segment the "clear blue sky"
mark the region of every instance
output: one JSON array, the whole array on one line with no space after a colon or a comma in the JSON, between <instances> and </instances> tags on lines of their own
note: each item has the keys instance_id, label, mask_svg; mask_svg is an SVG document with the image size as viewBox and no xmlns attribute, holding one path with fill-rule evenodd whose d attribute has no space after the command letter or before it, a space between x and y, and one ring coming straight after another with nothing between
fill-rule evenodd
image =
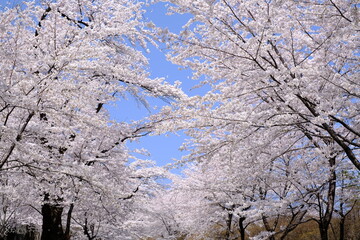
<instances>
[{"instance_id":1,"label":"clear blue sky","mask_svg":"<svg viewBox=\"0 0 360 240\"><path fill-rule=\"evenodd\" d=\"M185 138L184 134L177 135L171 134L167 136L147 136L142 138L137 142L128 143L129 149L140 148L146 148L151 154L150 159L154 160L161 166L171 162L173 158L178 159L185 153L178 150ZM177 80L181 81L183 90L190 95L202 94L201 90L190 90L195 83L191 78L191 71L187 70L179 70L179 66L173 65L166 60L164 53L165 49L158 49L149 45L150 53L144 53L149 59L150 64L149 69L151 77L165 77L167 82L172 83ZM145 19L154 22L157 26L167 28L171 31L177 33L181 31L183 26L191 16L189 15L166 15L166 3L160 2L146 7ZM139 120L157 111L155 110L149 111L130 96L128 101L121 101L115 106L109 108L112 118L119 121L126 121ZM24 1L22 0L0 0L0 10L5 6L13 7ZM157 99L148 99L151 107L157 106L160 107L167 104L161 100ZM143 158L145 156L138 156Z\"/></svg>"},{"instance_id":2,"label":"clear blue sky","mask_svg":"<svg viewBox=\"0 0 360 240\"><path fill-rule=\"evenodd\" d=\"M142 138L137 142L130 143L127 145L131 148L146 148L151 154L150 159L154 160L161 166L173 162L172 159L180 159L185 153L178 150L184 141L185 137L183 134L179 133L179 135L171 134L164 136L147 136ZM195 82L191 78L191 70L180 70L180 67L172 64L166 60L165 53L166 50L161 45L159 49L149 46L150 54L145 54L149 59L149 70L152 77L165 77L167 82L173 83L177 80L182 82L181 88L188 94L191 95L201 94L201 91L195 89L191 91L191 89ZM186 23L191 16L189 15L166 15L166 3L160 2L146 8L146 13L144 17L148 20L154 22L157 26L167 28L173 32L178 33L182 30L182 26ZM139 120L155 112L156 111L149 112L145 107L140 105L135 101L127 101L119 104L118 109L111 109L112 117L120 121ZM149 99L151 105L160 107L167 104L161 100Z\"/></svg>"}]
</instances>

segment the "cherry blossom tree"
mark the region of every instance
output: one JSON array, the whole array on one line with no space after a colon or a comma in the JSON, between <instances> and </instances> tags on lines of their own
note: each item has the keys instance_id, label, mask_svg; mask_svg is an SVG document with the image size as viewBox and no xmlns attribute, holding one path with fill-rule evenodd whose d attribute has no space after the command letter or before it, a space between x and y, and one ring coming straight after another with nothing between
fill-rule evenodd
<instances>
[{"instance_id":1,"label":"cherry blossom tree","mask_svg":"<svg viewBox=\"0 0 360 240\"><path fill-rule=\"evenodd\" d=\"M264 147L260 148L253 147L252 152L247 154L239 145L223 146L215 152L210 154L194 167L186 171L186 178L175 180L172 191L179 198L183 198L182 202L173 203L173 210L177 217L181 232L196 236L200 239L203 237L220 235L221 239L244 239L247 234L251 237L256 237L260 239L285 239L298 225L317 218L317 202L326 205L326 198L317 199L317 196L327 196L328 172L324 167L320 170L316 161L312 161L316 153L300 153L305 150L309 151L299 139L284 138L282 143L268 148ZM297 147L287 151L279 147L276 157L270 157L271 153L275 153L276 146L282 146L291 141ZM256 234L245 230L249 227L259 226L263 231Z\"/></svg>"},{"instance_id":2,"label":"cherry blossom tree","mask_svg":"<svg viewBox=\"0 0 360 240\"><path fill-rule=\"evenodd\" d=\"M134 239L127 220L131 220L133 208L136 201L142 201L149 196L150 180L164 171L142 171L145 165L134 158L133 163L129 165L130 156L124 144L127 139L132 139L148 133L148 126L140 123L129 124L110 121L105 105L119 100L127 91L145 101L145 96L178 98L184 95L180 90L168 84L161 79L150 79L146 70L147 60L136 46L146 47L147 43L152 43L151 32L142 21L142 3L136 1L78 0L54 1L43 0L35 2L26 1L20 6L0 12L0 53L1 57L0 104L0 160L2 208L7 210L1 213L2 227L13 220L20 222L30 222L42 225L42 239L66 240L73 236L79 238L94 239L105 236L114 239ZM71 223L76 223L77 227L71 228Z\"/></svg>"},{"instance_id":3,"label":"cherry blossom tree","mask_svg":"<svg viewBox=\"0 0 360 240\"><path fill-rule=\"evenodd\" d=\"M296 200L311 206L317 205L319 215L318 222L321 239L328 239L327 233L334 210L336 197L337 173L341 172L341 162L350 162L354 169L360 170L359 153L359 63L358 34L359 30L358 15L358 4L354 1L246 1L218 0L220 1L172 1L169 10L175 14L188 13L193 15L179 36L162 29L161 34L171 50L167 57L174 63L192 69L196 78L201 79L200 85L208 85L212 89L203 96L196 96L180 102L172 108L165 108L159 116L158 131L185 129L191 138L190 142L184 146L193 151L186 160L204 163L217 155L216 161L223 163L226 150L235 149L239 152L232 160L240 163L252 170L245 176L259 176L265 186L258 192L259 196L258 200L274 200L273 193L281 199L285 197L277 190L284 189L280 182L284 176L291 179L285 181L298 189L303 198ZM265 214L262 218L268 237L272 238L275 228L266 223ZM278 188L269 183L278 183ZM265 178L267 172L271 179ZM240 174L243 168L237 168Z\"/></svg>"},{"instance_id":4,"label":"cherry blossom tree","mask_svg":"<svg viewBox=\"0 0 360 240\"><path fill-rule=\"evenodd\" d=\"M234 2L225 0L208 2L174 2L175 7L171 7L171 11L182 13L189 12L195 16L185 25L185 29L179 36L165 32L164 38L168 41L172 51L168 56L173 62L190 68L195 71L194 77L205 76L201 84L208 84L214 89L202 98L196 97L183 104L192 107L180 114L183 109L179 106L179 116L200 119L191 127L212 126L201 122L210 119L218 125L228 123L249 124L253 127L261 128L266 127L292 126L303 133L311 141L332 141L336 152L341 152L360 170L357 151L358 127L357 121L358 93L358 70L359 56L357 47L358 17L358 6L352 1L327 2L321 3L317 1L250 1ZM329 149L324 149L324 153L329 153ZM175 123L171 128L176 129Z\"/></svg>"}]
</instances>

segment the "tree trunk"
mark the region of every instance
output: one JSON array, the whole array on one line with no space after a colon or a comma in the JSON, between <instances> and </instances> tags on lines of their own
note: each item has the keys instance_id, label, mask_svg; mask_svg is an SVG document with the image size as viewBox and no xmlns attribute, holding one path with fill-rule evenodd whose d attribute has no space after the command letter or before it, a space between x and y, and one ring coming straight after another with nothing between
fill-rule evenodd
<instances>
[{"instance_id":1,"label":"tree trunk","mask_svg":"<svg viewBox=\"0 0 360 240\"><path fill-rule=\"evenodd\" d=\"M340 233L339 240L345 240L345 217L341 217L339 225L340 231Z\"/></svg>"},{"instance_id":2,"label":"tree trunk","mask_svg":"<svg viewBox=\"0 0 360 240\"><path fill-rule=\"evenodd\" d=\"M335 165L335 157L329 159L329 164L332 169L331 170L330 177L328 185L329 186L327 196L327 202L325 214L322 216L321 212L320 214L320 218L318 224L319 224L319 228L321 239L322 240L328 240L328 229L332 218L332 214L334 210L335 199L336 185L336 174L334 169L333 168Z\"/></svg>"},{"instance_id":3,"label":"tree trunk","mask_svg":"<svg viewBox=\"0 0 360 240\"><path fill-rule=\"evenodd\" d=\"M241 240L245 240L245 231L244 222L246 218L244 217L240 217L239 222L240 238Z\"/></svg>"},{"instance_id":4,"label":"tree trunk","mask_svg":"<svg viewBox=\"0 0 360 240\"><path fill-rule=\"evenodd\" d=\"M42 206L42 214L43 218L42 223L42 229L41 240L70 240L71 236L70 230L71 222L71 217L74 205L72 202L67 213L66 226L65 231L63 230L62 221L62 214L65 207L58 202L63 202L63 199L57 198L58 199L50 202L50 194L45 193L44 199L44 203Z\"/></svg>"},{"instance_id":5,"label":"tree trunk","mask_svg":"<svg viewBox=\"0 0 360 240\"><path fill-rule=\"evenodd\" d=\"M226 240L230 240L231 235L231 231L232 221L233 215L230 211L230 213L228 213L228 218L226 222L227 223L226 236Z\"/></svg>"},{"instance_id":6,"label":"tree trunk","mask_svg":"<svg viewBox=\"0 0 360 240\"><path fill-rule=\"evenodd\" d=\"M41 240L65 240L65 235L62 226L62 222L61 218L62 218L63 207L57 204L45 203L42 207L43 222Z\"/></svg>"},{"instance_id":7,"label":"tree trunk","mask_svg":"<svg viewBox=\"0 0 360 240\"><path fill-rule=\"evenodd\" d=\"M321 240L328 240L328 229L329 225L321 224L319 224L319 228Z\"/></svg>"}]
</instances>

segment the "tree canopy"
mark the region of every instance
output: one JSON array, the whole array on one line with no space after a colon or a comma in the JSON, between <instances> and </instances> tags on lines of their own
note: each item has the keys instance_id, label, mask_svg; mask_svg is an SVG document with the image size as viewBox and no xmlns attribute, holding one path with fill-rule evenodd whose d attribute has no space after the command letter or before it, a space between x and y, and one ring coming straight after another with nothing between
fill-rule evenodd
<instances>
[{"instance_id":1,"label":"tree canopy","mask_svg":"<svg viewBox=\"0 0 360 240\"><path fill-rule=\"evenodd\" d=\"M191 17L179 35L160 28L143 18L145 2L122 0L57 0L33 1L24 1L23 5L0 11L0 181L1 187L0 238L4 238L19 224L41 226L41 240L96 239L250 239L290 239L300 227L311 222L316 223L321 240L330 240L332 235L342 239L350 238L350 229L345 227L346 217L358 209L360 159L359 154L360 143L359 4L352 0L306 0L245 0L183 1L169 0L169 12L173 14L191 13ZM146 160L135 158L126 147L126 141L150 134L161 134L183 130L189 136L183 147L191 152L177 163L187 165L183 176L176 176ZM148 59L140 49L150 44L166 44L168 61L191 70L199 85L211 89L201 96L188 97L177 85L172 85L159 78L149 78ZM147 96L172 99L171 104L162 108L160 112L138 122L117 122L111 120L106 105L122 100L125 93L131 93L145 103ZM168 188L156 180L167 176L172 182ZM337 232L329 233L334 219L338 219Z\"/></svg>"}]
</instances>

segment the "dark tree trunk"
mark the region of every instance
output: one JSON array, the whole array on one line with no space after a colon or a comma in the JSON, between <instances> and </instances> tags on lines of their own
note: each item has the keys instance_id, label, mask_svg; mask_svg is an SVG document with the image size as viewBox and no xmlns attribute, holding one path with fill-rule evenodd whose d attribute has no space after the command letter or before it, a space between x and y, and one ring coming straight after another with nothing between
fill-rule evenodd
<instances>
[{"instance_id":1,"label":"dark tree trunk","mask_svg":"<svg viewBox=\"0 0 360 240\"><path fill-rule=\"evenodd\" d=\"M328 231L330 223L332 218L332 214L334 210L335 199L336 185L336 174L334 169L333 168L335 165L335 157L329 159L329 164L332 169L331 170L330 177L328 185L327 201L325 214L321 214L321 207L320 210L320 218L318 222L321 239L322 240L328 240ZM319 197L319 202L320 200L320 195Z\"/></svg>"},{"instance_id":2,"label":"dark tree trunk","mask_svg":"<svg viewBox=\"0 0 360 240\"><path fill-rule=\"evenodd\" d=\"M70 206L67 215L65 232L62 225L62 214L64 209L64 205L58 204L64 201L59 198L54 201L50 201L50 197L49 194L45 194L44 200L44 204L42 206L42 215L43 219L42 224L42 229L41 240L70 240L71 236L70 234L71 216L74 206L74 204L70 204Z\"/></svg>"},{"instance_id":3,"label":"dark tree trunk","mask_svg":"<svg viewBox=\"0 0 360 240\"><path fill-rule=\"evenodd\" d=\"M65 234L62 227L62 217L63 207L57 204L45 203L42 207L43 222L41 240L65 240Z\"/></svg>"},{"instance_id":4,"label":"dark tree trunk","mask_svg":"<svg viewBox=\"0 0 360 240\"><path fill-rule=\"evenodd\" d=\"M319 224L319 228L321 240L328 240L328 229L329 225L321 224Z\"/></svg>"},{"instance_id":5,"label":"dark tree trunk","mask_svg":"<svg viewBox=\"0 0 360 240\"><path fill-rule=\"evenodd\" d=\"M71 235L70 234L71 218L72 213L74 206L73 202L71 205L70 203L70 207L67 214L67 216L66 227L64 235L65 235L65 240L70 240Z\"/></svg>"},{"instance_id":6,"label":"dark tree trunk","mask_svg":"<svg viewBox=\"0 0 360 240\"><path fill-rule=\"evenodd\" d=\"M227 223L226 236L226 240L230 240L231 232L232 221L233 215L232 213L228 213L228 218L226 222Z\"/></svg>"},{"instance_id":7,"label":"dark tree trunk","mask_svg":"<svg viewBox=\"0 0 360 240\"><path fill-rule=\"evenodd\" d=\"M245 240L245 231L244 222L246 218L244 217L240 217L239 222L240 238L241 240Z\"/></svg>"},{"instance_id":8,"label":"dark tree trunk","mask_svg":"<svg viewBox=\"0 0 360 240\"><path fill-rule=\"evenodd\" d=\"M322 225L321 227L319 224L320 235L320 239L323 240L329 240L328 236L328 232L327 234L329 227L329 226Z\"/></svg>"},{"instance_id":9,"label":"dark tree trunk","mask_svg":"<svg viewBox=\"0 0 360 240\"><path fill-rule=\"evenodd\" d=\"M345 240L345 217L342 217L340 220L339 229L340 227L340 233L339 240Z\"/></svg>"}]
</instances>

